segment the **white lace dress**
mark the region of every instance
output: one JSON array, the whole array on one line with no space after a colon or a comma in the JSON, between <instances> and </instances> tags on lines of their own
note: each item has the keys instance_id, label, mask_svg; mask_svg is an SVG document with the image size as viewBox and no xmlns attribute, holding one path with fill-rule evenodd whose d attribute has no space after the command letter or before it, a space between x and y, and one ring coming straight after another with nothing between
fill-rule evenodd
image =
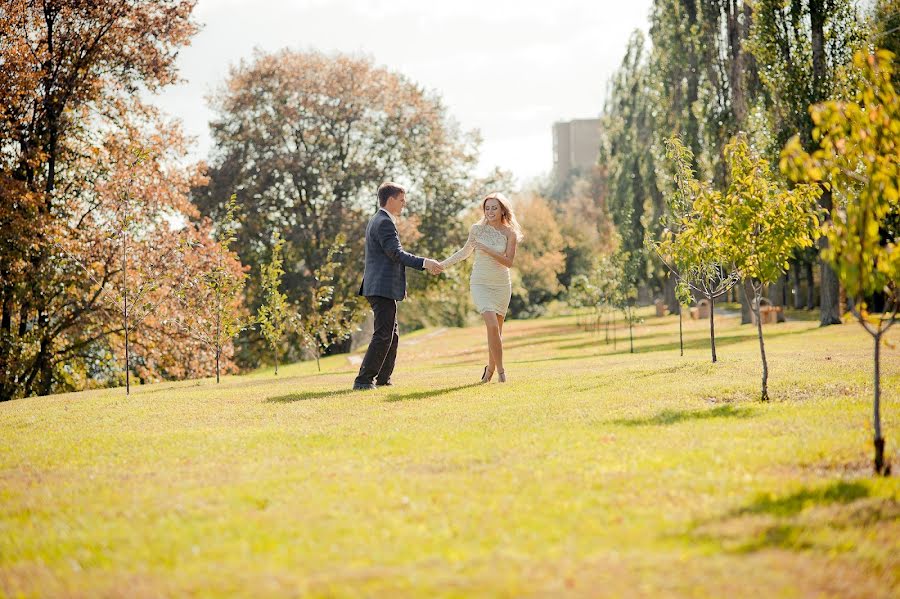
<instances>
[{"instance_id":1,"label":"white lace dress","mask_svg":"<svg viewBox=\"0 0 900 599\"><path fill-rule=\"evenodd\" d=\"M511 296L511 281L509 268L499 263L491 256L480 250L475 251L474 244L477 240L500 254L506 254L508 239L502 232L487 224L476 224L471 227L467 243L459 250L440 263L446 268L465 259L475 253L475 258L470 280L470 287L473 300L479 313L491 311L503 316L507 313Z\"/></svg>"}]
</instances>

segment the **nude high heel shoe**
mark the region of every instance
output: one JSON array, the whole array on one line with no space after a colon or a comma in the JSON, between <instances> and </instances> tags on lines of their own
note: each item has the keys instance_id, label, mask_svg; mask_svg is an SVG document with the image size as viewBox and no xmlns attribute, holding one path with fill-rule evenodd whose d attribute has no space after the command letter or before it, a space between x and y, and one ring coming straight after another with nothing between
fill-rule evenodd
<instances>
[{"instance_id":1,"label":"nude high heel shoe","mask_svg":"<svg viewBox=\"0 0 900 599\"><path fill-rule=\"evenodd\" d=\"M488 371L488 366L485 366L485 368L481 379L481 383L487 383L491 381L493 375L493 371L492 371L489 376Z\"/></svg>"},{"instance_id":2,"label":"nude high heel shoe","mask_svg":"<svg viewBox=\"0 0 900 599\"><path fill-rule=\"evenodd\" d=\"M499 382L501 383L505 383L506 381L505 370L498 370Z\"/></svg>"}]
</instances>

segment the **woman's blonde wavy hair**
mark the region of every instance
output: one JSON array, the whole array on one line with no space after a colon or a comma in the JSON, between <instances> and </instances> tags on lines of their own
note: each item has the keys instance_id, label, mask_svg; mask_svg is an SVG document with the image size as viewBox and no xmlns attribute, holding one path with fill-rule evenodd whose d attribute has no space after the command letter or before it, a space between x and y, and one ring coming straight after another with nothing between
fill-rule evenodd
<instances>
[{"instance_id":1,"label":"woman's blonde wavy hair","mask_svg":"<svg viewBox=\"0 0 900 599\"><path fill-rule=\"evenodd\" d=\"M521 241L524 236L522 229L518 222L512 209L509 201L501 192L493 192L486 195L482 202L482 212L484 211L487 201L492 199L497 201L501 208L501 222L511 228L516 236L517 241ZM478 224L486 224L486 220L483 215Z\"/></svg>"}]
</instances>

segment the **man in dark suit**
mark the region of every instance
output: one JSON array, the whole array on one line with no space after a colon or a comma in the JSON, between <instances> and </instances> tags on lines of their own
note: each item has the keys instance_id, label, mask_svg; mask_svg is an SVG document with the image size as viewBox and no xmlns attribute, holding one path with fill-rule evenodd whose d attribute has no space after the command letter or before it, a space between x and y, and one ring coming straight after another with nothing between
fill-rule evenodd
<instances>
[{"instance_id":1,"label":"man in dark suit","mask_svg":"<svg viewBox=\"0 0 900 599\"><path fill-rule=\"evenodd\" d=\"M443 270L438 262L405 252L401 245L396 224L406 202L405 188L395 183L387 182L379 186L378 193L380 208L368 223L366 233L364 274L359 294L366 297L374 312L374 333L353 386L354 390L364 390L392 384L390 378L394 368L399 338L397 320L397 304L406 297L406 268L426 269L433 274L438 274Z\"/></svg>"}]
</instances>

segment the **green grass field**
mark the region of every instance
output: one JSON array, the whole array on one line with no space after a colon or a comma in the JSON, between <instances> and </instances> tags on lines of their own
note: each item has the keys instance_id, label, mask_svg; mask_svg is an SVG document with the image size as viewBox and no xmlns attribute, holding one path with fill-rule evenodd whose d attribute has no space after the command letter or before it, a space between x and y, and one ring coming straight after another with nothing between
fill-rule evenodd
<instances>
[{"instance_id":1,"label":"green grass field","mask_svg":"<svg viewBox=\"0 0 900 599\"><path fill-rule=\"evenodd\" d=\"M879 480L871 476L871 341L856 324L824 329L805 319L766 327L772 403L758 403L760 367L755 329L728 317L717 319L719 364L710 364L706 322L686 322L686 356L678 353L677 319L648 317L636 331L635 354L628 353L627 330L619 329L616 349L599 333L583 332L571 317L509 322L505 332L508 384L476 385L484 363L484 334L481 328L421 331L403 338L393 387L370 392L349 392L356 369L345 355L326 358L321 374L308 362L231 378L139 386L128 399L120 388L0 403L0 596L183 596L505 596L896 597L900 591L900 458L900 363L895 349L883 352L884 428L896 477Z\"/></svg>"}]
</instances>

